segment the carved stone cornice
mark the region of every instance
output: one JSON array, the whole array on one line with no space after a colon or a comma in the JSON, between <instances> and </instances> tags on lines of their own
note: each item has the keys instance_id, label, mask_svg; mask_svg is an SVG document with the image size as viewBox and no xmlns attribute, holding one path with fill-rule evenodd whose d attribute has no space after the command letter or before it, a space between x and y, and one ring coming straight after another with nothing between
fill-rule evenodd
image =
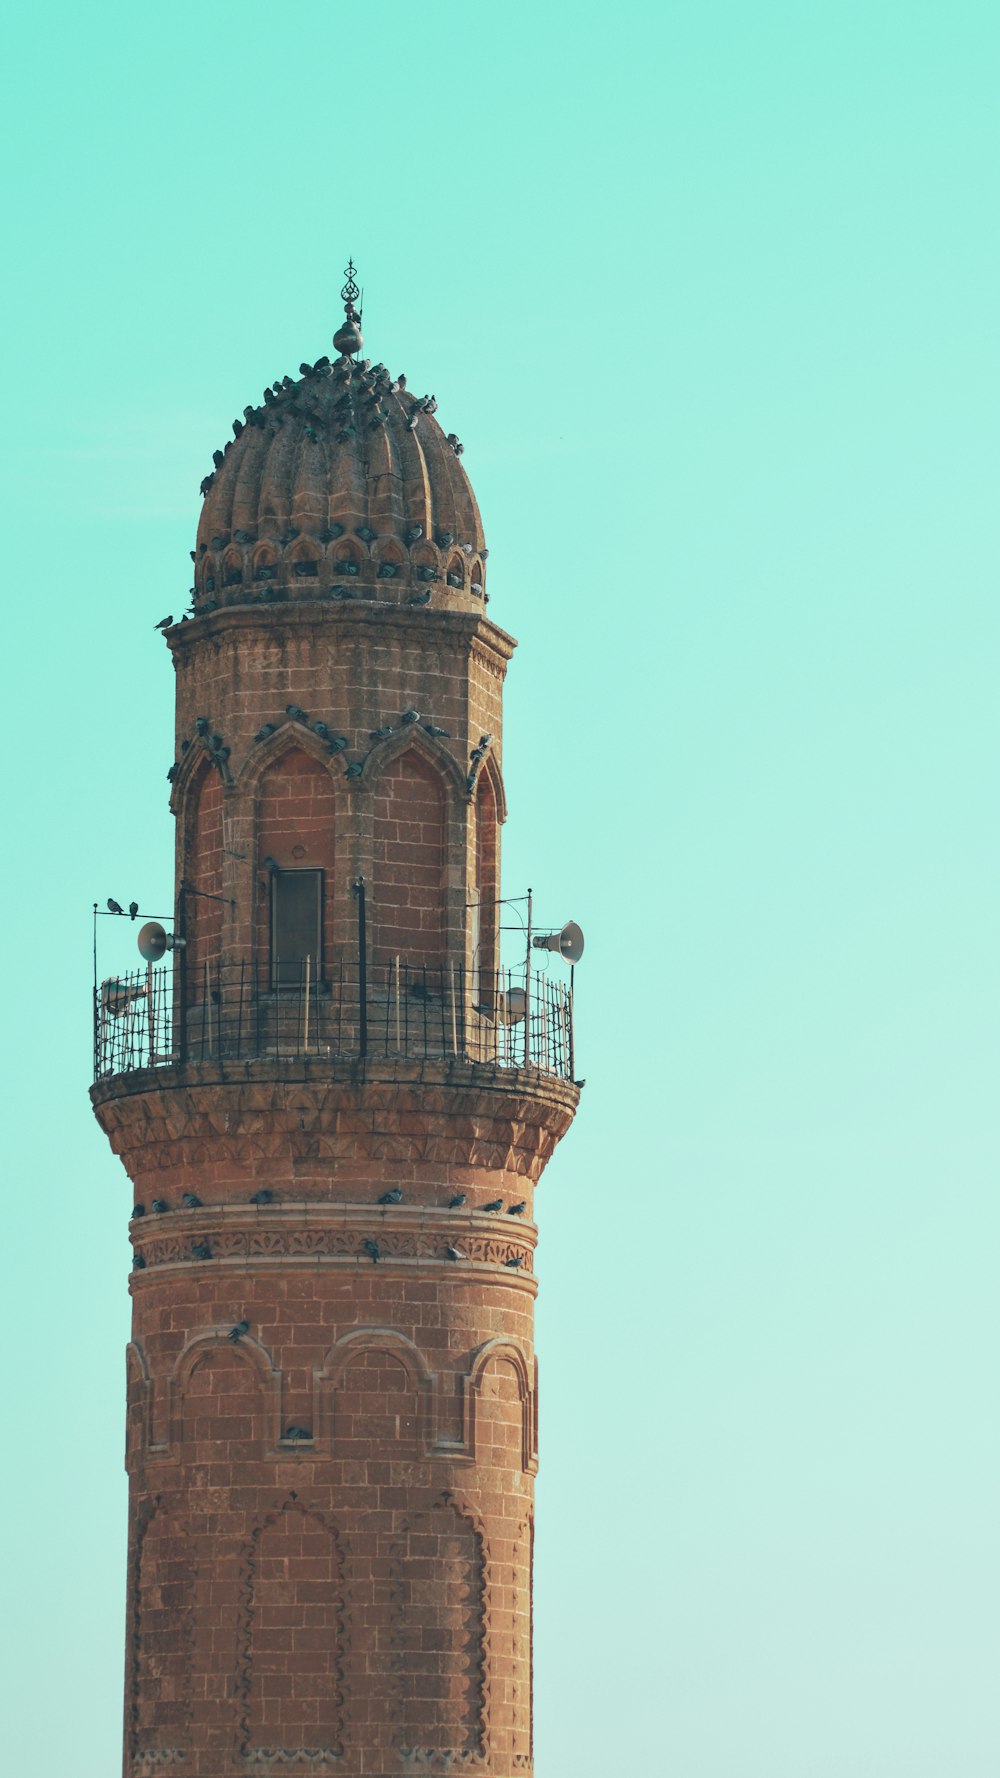
<instances>
[{"instance_id":1,"label":"carved stone cornice","mask_svg":"<svg viewBox=\"0 0 1000 1778\"><path fill-rule=\"evenodd\" d=\"M251 1171L260 1164L313 1163L333 1169L354 1161L426 1166L444 1171L455 1166L506 1172L535 1182L572 1119L580 1095L577 1086L532 1070L503 1070L472 1064L309 1061L204 1062L140 1070L97 1083L91 1091L96 1117L131 1175L177 1172L193 1180L201 1167L225 1165Z\"/></svg>"}]
</instances>

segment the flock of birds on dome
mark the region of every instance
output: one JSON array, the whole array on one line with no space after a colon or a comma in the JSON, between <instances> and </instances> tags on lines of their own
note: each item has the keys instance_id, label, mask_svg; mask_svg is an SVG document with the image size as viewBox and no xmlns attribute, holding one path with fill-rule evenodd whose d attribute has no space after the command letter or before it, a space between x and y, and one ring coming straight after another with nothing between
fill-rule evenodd
<instances>
[{"instance_id":1,"label":"flock of birds on dome","mask_svg":"<svg viewBox=\"0 0 1000 1778\"><path fill-rule=\"evenodd\" d=\"M233 438L213 454L214 469L202 481L200 491L204 497L209 492L231 446L247 428L276 429L301 421L304 436L314 441L326 430L340 443L348 443L352 437L377 432L389 420L385 402L392 396L408 394L405 374L393 378L384 364L373 365L369 358L355 362L346 356L333 361L325 355L313 363L300 363L300 381L285 375L264 389L261 406L245 406L242 419L232 422ZM436 413L437 399L431 394L418 397L410 396L411 406L406 418L407 431L415 431L422 415ZM332 417L323 412L310 385L320 384L330 378L342 391L333 405ZM457 457L465 449L455 433L448 433L445 440Z\"/></svg>"}]
</instances>

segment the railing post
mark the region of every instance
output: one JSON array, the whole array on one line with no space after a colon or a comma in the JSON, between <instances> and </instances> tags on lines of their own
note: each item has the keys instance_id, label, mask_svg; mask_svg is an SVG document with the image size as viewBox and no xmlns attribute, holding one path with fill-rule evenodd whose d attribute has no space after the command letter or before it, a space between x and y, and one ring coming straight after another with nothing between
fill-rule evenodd
<instances>
[{"instance_id":1,"label":"railing post","mask_svg":"<svg viewBox=\"0 0 1000 1778\"><path fill-rule=\"evenodd\" d=\"M187 1060L188 1049L187 1010L187 921L186 886L183 878L179 886L176 921L178 936L184 942L174 951L175 968L178 973L177 1002L179 1022L178 1045L178 1061L183 1065Z\"/></svg>"},{"instance_id":2,"label":"railing post","mask_svg":"<svg viewBox=\"0 0 1000 1778\"><path fill-rule=\"evenodd\" d=\"M359 1054L363 1059L367 1054L367 947L365 885L364 878L360 876L353 883L352 888L358 903L358 949L359 971Z\"/></svg>"},{"instance_id":3,"label":"railing post","mask_svg":"<svg viewBox=\"0 0 1000 1778\"><path fill-rule=\"evenodd\" d=\"M531 989L532 916L532 891L529 887L527 894L527 925L525 979L525 1026L524 1049L524 1066L528 1067L530 1059Z\"/></svg>"}]
</instances>

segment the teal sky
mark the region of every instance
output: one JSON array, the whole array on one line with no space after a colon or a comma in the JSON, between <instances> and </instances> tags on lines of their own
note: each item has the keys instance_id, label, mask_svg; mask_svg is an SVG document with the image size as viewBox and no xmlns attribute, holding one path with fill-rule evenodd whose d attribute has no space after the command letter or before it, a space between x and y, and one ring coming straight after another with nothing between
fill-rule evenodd
<instances>
[{"instance_id":1,"label":"teal sky","mask_svg":"<svg viewBox=\"0 0 1000 1778\"><path fill-rule=\"evenodd\" d=\"M122 1460L128 1185L89 1112L90 905L109 896L169 905L172 671L154 622L184 605L202 479L233 420L271 379L328 350L348 254L363 274L367 350L438 398L442 422L461 436L491 546L491 616L520 639L506 702L504 890L534 887L541 920L579 919L588 941L578 978L578 1065L588 1082L580 1116L540 1190L541 1464L536 1579L537 1778L995 1778L1000 1767L997 1311L996 737L1000 268L996 214L1000 16L992 3L642 4L315 4L40 5L2 26L7 160L3 462L6 985L5 1402L6 1770L107 1778L119 1762L126 1518ZM104 924L106 969L132 966L131 937Z\"/></svg>"}]
</instances>

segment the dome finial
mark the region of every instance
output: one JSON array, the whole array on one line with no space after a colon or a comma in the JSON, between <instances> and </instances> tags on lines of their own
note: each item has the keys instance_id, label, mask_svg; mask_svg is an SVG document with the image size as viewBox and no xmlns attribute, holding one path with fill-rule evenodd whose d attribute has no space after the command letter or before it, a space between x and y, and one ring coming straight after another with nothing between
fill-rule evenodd
<instances>
[{"instance_id":1,"label":"dome finial","mask_svg":"<svg viewBox=\"0 0 1000 1778\"><path fill-rule=\"evenodd\" d=\"M355 269L353 259L349 259L348 267L344 269L346 281L341 293L345 306L345 322L333 336L333 345L342 356L347 357L357 353L363 345L363 337L360 330L361 312L354 307L361 294L355 279Z\"/></svg>"}]
</instances>

